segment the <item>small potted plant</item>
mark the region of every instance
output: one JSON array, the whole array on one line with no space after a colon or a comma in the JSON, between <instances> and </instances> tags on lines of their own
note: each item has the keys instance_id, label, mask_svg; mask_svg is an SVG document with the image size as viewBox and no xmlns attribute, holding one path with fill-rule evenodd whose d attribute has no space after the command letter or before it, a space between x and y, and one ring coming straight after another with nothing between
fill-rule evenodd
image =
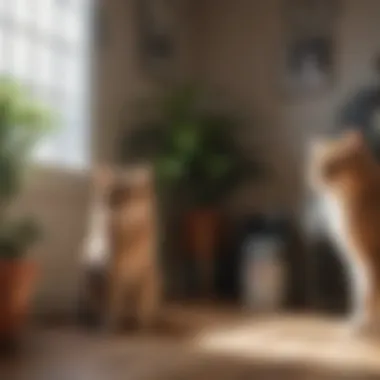
<instances>
[{"instance_id":1,"label":"small potted plant","mask_svg":"<svg viewBox=\"0 0 380 380\"><path fill-rule=\"evenodd\" d=\"M11 208L20 193L31 153L35 144L48 127L50 118L47 111L28 96L28 92L16 82L6 77L0 77L0 84L0 341L7 340L14 337L22 325L22 321L28 311L29 301L32 294L37 273L36 264L25 256L40 234L37 224L31 219L18 219L12 216Z\"/></svg>"},{"instance_id":2,"label":"small potted plant","mask_svg":"<svg viewBox=\"0 0 380 380\"><path fill-rule=\"evenodd\" d=\"M255 160L250 159L244 155L242 149L235 141L234 132L238 127L238 122L232 117L219 111L214 111L205 106L203 94L197 87L184 85L177 88L157 101L153 119L148 119L147 123L126 134L127 143L123 150L131 156L149 158L155 162L157 177L164 188L180 192L183 200L187 202L187 210L183 216L184 234L187 246L196 259L203 275L203 283L204 291L211 290L212 270L216 245L218 241L222 222L221 203L240 182L261 174L261 168ZM141 113L145 115L153 108L145 106Z\"/></svg>"}]
</instances>

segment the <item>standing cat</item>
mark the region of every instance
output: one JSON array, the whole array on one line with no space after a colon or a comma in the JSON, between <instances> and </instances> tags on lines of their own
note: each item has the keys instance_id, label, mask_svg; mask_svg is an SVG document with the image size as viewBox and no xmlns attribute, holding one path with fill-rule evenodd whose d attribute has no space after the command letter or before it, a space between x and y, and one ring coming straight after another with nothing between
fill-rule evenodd
<instances>
[{"instance_id":1,"label":"standing cat","mask_svg":"<svg viewBox=\"0 0 380 380\"><path fill-rule=\"evenodd\" d=\"M156 318L160 299L160 278L157 260L158 258L157 227L155 203L155 195L153 173L148 167L138 167L122 173L111 181L111 190L109 194L109 213L108 226L110 246L110 255L108 267L109 293L107 316L107 324L110 329L117 328L126 313L128 305L131 312L131 305L137 321L141 327L147 327L154 323Z\"/></svg>"},{"instance_id":2,"label":"standing cat","mask_svg":"<svg viewBox=\"0 0 380 380\"><path fill-rule=\"evenodd\" d=\"M105 315L107 328L114 329L120 325L128 314L134 317L140 326L145 327L155 322L160 301L160 275L157 260L158 253L154 182L151 170L146 167L135 167L118 171L104 166L98 170L95 175L94 203L90 229L85 248L85 260L93 280L90 284L91 289L87 290L87 302L95 313Z\"/></svg>"},{"instance_id":3,"label":"standing cat","mask_svg":"<svg viewBox=\"0 0 380 380\"><path fill-rule=\"evenodd\" d=\"M372 154L359 133L351 131L336 140L314 142L311 152L311 165L309 173L312 186L320 196L325 208L326 221L332 237L336 244L350 276L353 311L350 326L354 331L363 330L371 330L380 326L380 168Z\"/></svg>"}]
</instances>

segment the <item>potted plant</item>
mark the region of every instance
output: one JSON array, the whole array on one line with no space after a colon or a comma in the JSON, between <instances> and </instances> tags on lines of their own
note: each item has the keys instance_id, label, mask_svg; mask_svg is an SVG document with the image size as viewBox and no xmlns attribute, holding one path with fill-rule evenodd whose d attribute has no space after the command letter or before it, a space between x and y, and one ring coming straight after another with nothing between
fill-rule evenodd
<instances>
[{"instance_id":1,"label":"potted plant","mask_svg":"<svg viewBox=\"0 0 380 380\"><path fill-rule=\"evenodd\" d=\"M17 333L28 310L28 303L33 291L33 286L36 278L37 270L35 263L25 257L29 249L41 233L37 225L33 219L18 219L12 216L11 208L20 193L31 153L38 139L45 131L49 123L50 117L43 107L32 100L25 89L13 80L1 76L0 81L0 340L11 338Z\"/></svg>"},{"instance_id":2,"label":"potted plant","mask_svg":"<svg viewBox=\"0 0 380 380\"><path fill-rule=\"evenodd\" d=\"M146 122L126 135L126 144L123 150L129 157L149 159L155 161L157 177L162 189L180 192L187 205L185 215L183 216L186 244L201 266L204 277L204 287L210 287L211 272L222 220L220 204L240 182L253 176L257 177L261 172L260 167L255 160L250 159L244 155L242 149L235 141L234 132L239 126L237 120L224 112L213 110L205 106L204 93L194 86L182 85L156 100L153 108L145 103L139 114L148 115Z\"/></svg>"}]
</instances>

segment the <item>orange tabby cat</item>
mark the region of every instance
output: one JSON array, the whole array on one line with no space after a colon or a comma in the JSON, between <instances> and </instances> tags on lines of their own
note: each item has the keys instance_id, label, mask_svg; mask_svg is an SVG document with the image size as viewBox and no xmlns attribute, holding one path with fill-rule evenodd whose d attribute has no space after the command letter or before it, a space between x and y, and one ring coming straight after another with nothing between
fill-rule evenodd
<instances>
[{"instance_id":1,"label":"orange tabby cat","mask_svg":"<svg viewBox=\"0 0 380 380\"><path fill-rule=\"evenodd\" d=\"M335 140L315 142L311 156L311 179L314 189L318 192L325 207L326 221L350 276L353 311L350 327L356 331L361 330L372 331L380 326L380 181L380 167L359 133L352 131Z\"/></svg>"},{"instance_id":2,"label":"orange tabby cat","mask_svg":"<svg viewBox=\"0 0 380 380\"><path fill-rule=\"evenodd\" d=\"M139 167L124 171L120 173L109 173L108 184L108 205L109 209L108 220L109 255L108 264L108 284L107 327L111 329L117 328L127 313L133 312L140 327L147 327L155 321L160 299L160 279L157 261L157 229L155 209L155 198L153 182L153 176L149 168Z\"/></svg>"}]
</instances>

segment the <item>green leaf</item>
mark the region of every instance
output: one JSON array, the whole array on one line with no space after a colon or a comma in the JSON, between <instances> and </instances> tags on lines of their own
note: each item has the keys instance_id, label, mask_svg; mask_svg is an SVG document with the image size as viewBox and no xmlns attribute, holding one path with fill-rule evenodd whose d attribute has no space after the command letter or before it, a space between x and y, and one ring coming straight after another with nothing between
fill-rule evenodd
<instances>
[{"instance_id":1,"label":"green leaf","mask_svg":"<svg viewBox=\"0 0 380 380\"><path fill-rule=\"evenodd\" d=\"M17 158L12 159L12 158L5 156L0 156L0 200L7 201L18 192L20 185L20 179L18 167L18 163Z\"/></svg>"},{"instance_id":2,"label":"green leaf","mask_svg":"<svg viewBox=\"0 0 380 380\"><path fill-rule=\"evenodd\" d=\"M158 176L162 179L170 182L175 181L179 179L183 176L184 172L184 167L183 163L175 157L166 156L168 157L163 157L158 160L156 168Z\"/></svg>"},{"instance_id":3,"label":"green leaf","mask_svg":"<svg viewBox=\"0 0 380 380\"><path fill-rule=\"evenodd\" d=\"M181 126L174 131L173 130L172 140L173 146L175 150L182 153L187 156L194 156L199 146L201 138L200 133L198 126L194 124L188 123L188 124Z\"/></svg>"}]
</instances>

